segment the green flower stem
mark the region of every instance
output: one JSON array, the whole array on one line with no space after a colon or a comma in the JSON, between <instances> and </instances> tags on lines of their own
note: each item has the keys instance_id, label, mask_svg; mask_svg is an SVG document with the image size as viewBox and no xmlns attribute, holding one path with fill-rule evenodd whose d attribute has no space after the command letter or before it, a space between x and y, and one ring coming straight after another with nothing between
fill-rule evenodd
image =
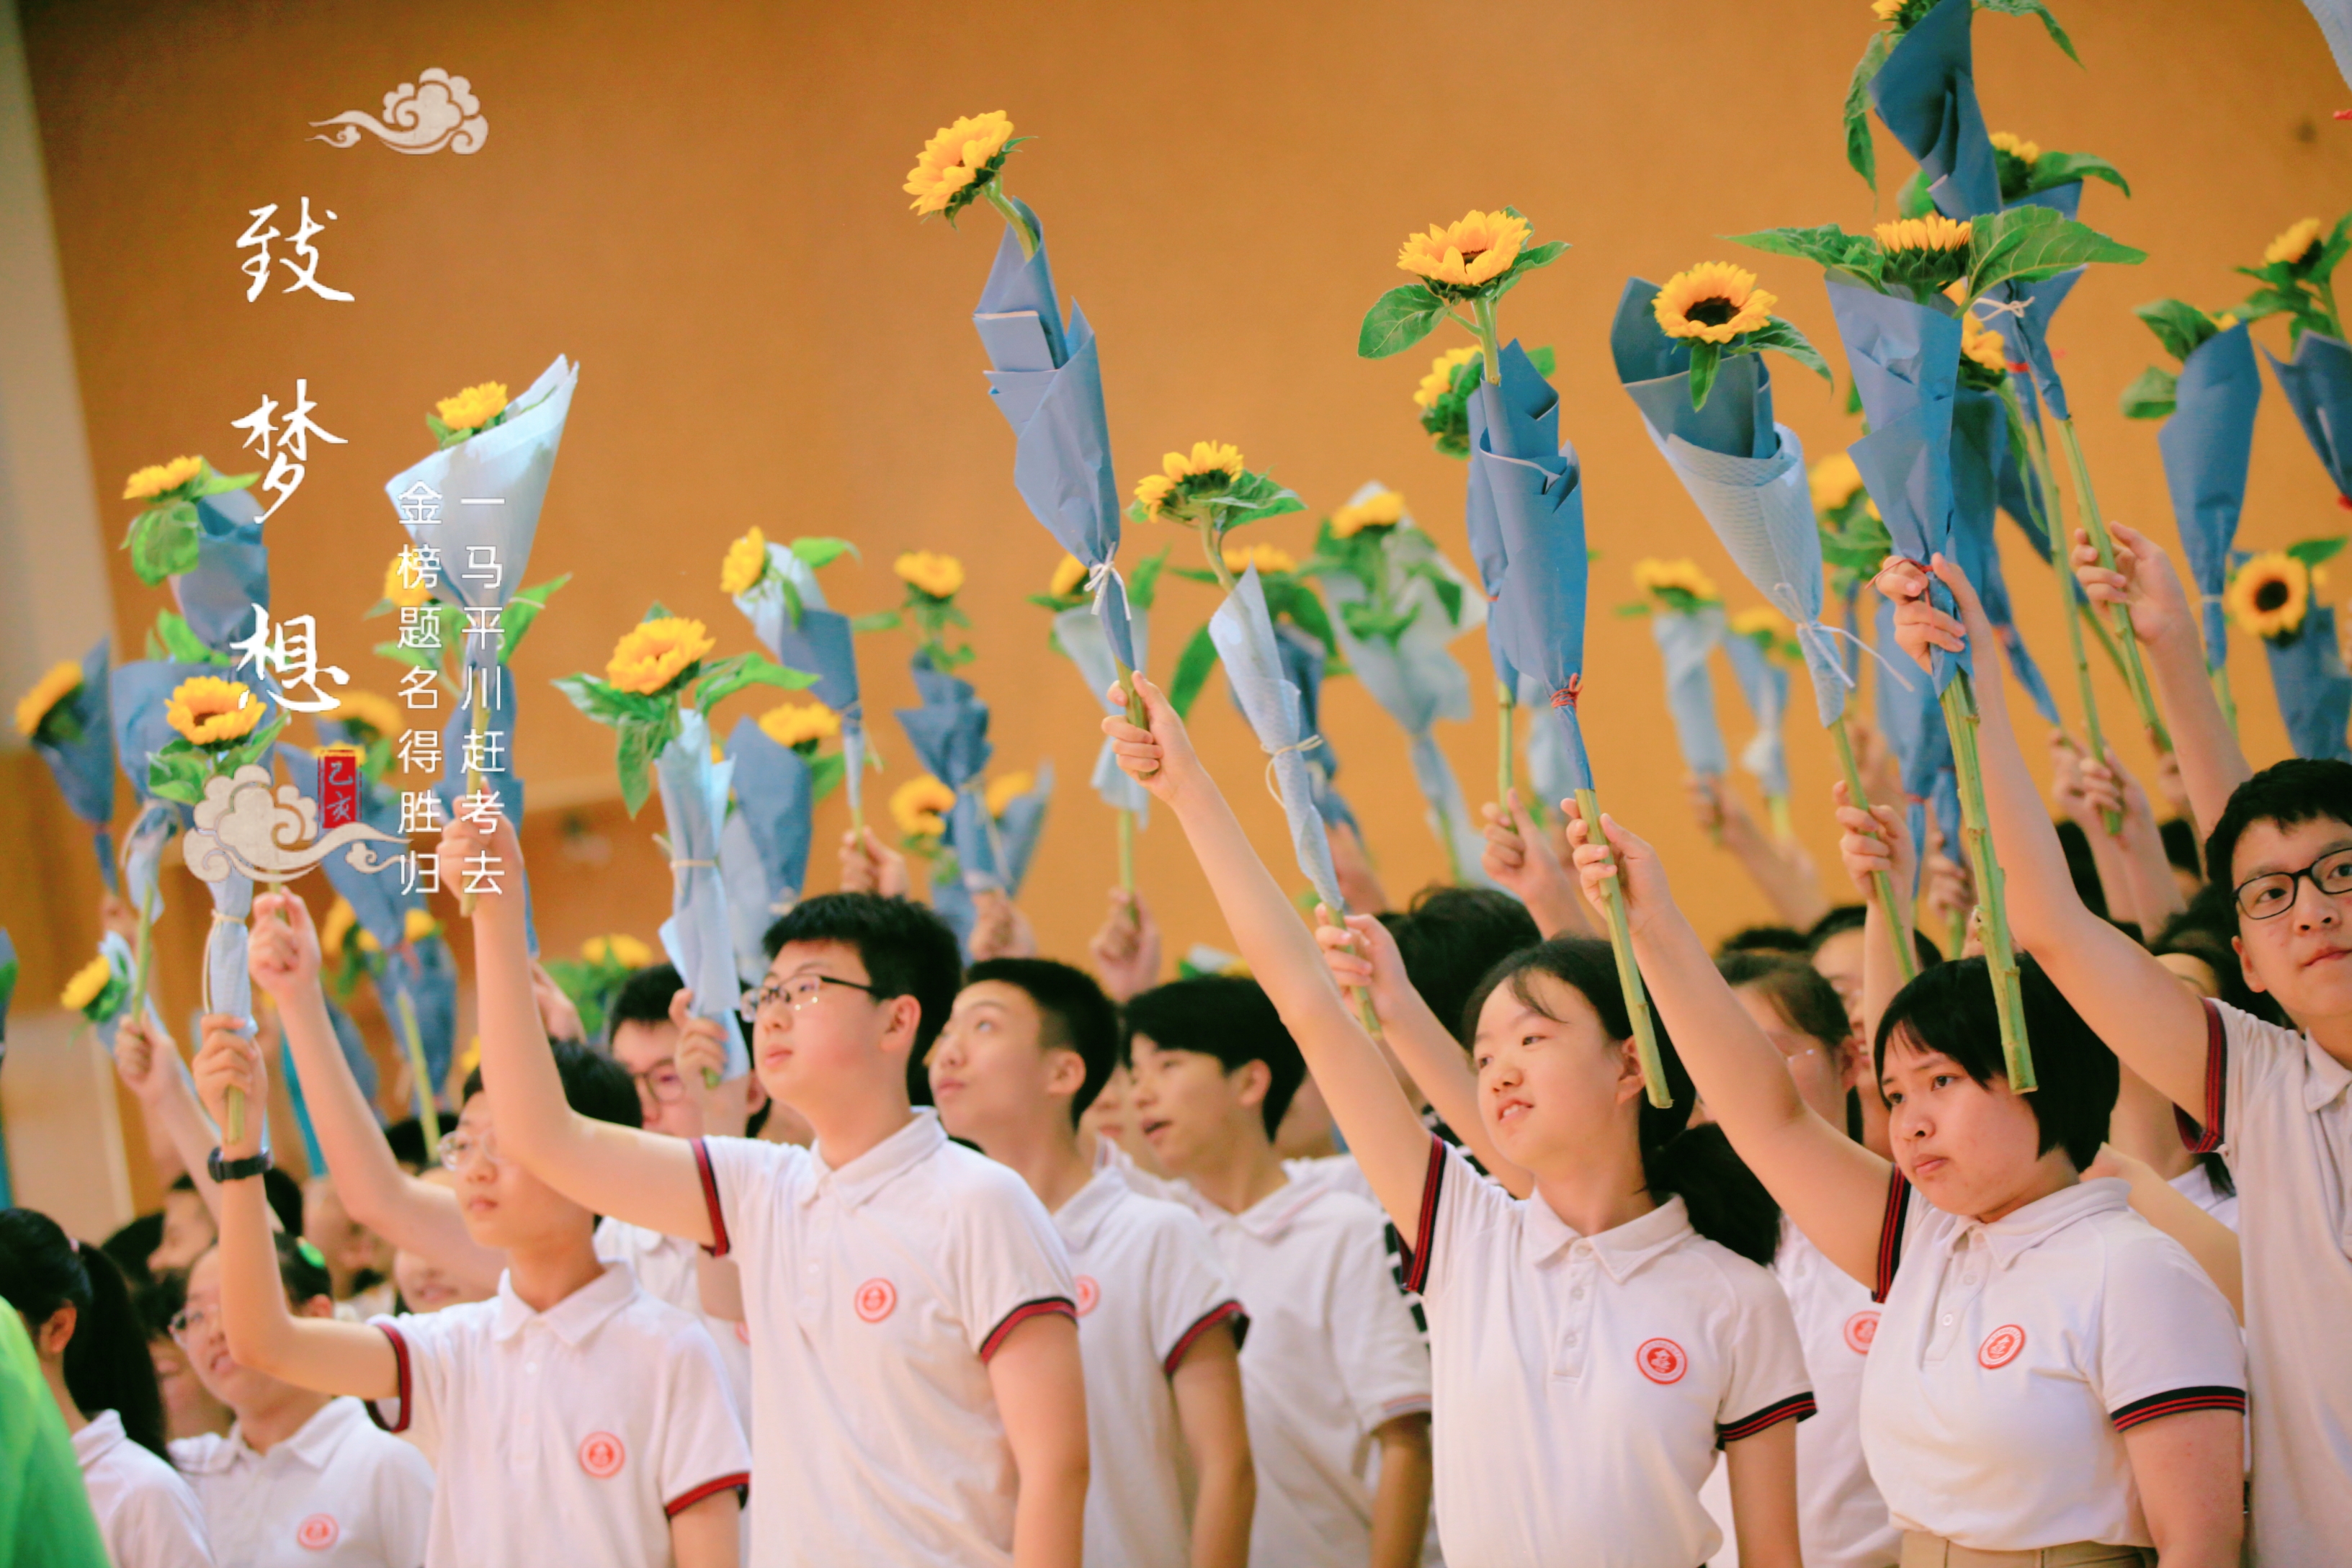
<instances>
[{"instance_id":1,"label":"green flower stem","mask_svg":"<svg viewBox=\"0 0 2352 1568\"><path fill-rule=\"evenodd\" d=\"M2343 340L2344 329L2341 324L2342 319L2336 301L2331 277L2315 277L2312 281L2326 313L2332 335Z\"/></svg>"},{"instance_id":2,"label":"green flower stem","mask_svg":"<svg viewBox=\"0 0 2352 1568\"><path fill-rule=\"evenodd\" d=\"M1897 971L1906 983L1917 976L1916 952L1910 937L1909 922L1905 918L1895 894L1891 873L1883 872L1873 873L1873 896L1878 903L1893 945ZM1848 788L1849 801L1857 809L1868 813L1873 808L1861 776L1843 714L1830 726Z\"/></svg>"},{"instance_id":3,"label":"green flower stem","mask_svg":"<svg viewBox=\"0 0 2352 1568\"><path fill-rule=\"evenodd\" d=\"M1983 923L1983 944L1989 975L1993 986L2007 1078L2014 1092L2030 1092L2037 1087L2021 1000L2021 988L2006 911L2003 873L1996 856L1989 825L1978 739L1979 713L1971 677L1958 671L1945 688L1941 701L1953 749L1960 800L1964 850L1974 877Z\"/></svg>"},{"instance_id":4,"label":"green flower stem","mask_svg":"<svg viewBox=\"0 0 2352 1568\"><path fill-rule=\"evenodd\" d=\"M2128 684L2129 679L2122 654L2105 623L2098 619L2095 607L2077 591L2074 606L2083 625L2089 630L2105 655L2117 678Z\"/></svg>"},{"instance_id":5,"label":"green flower stem","mask_svg":"<svg viewBox=\"0 0 2352 1568\"><path fill-rule=\"evenodd\" d=\"M160 873L157 887L150 890L139 907L134 951L134 966L131 994L125 1015L143 1020L146 998L151 978L154 904L160 887Z\"/></svg>"},{"instance_id":6,"label":"green flower stem","mask_svg":"<svg viewBox=\"0 0 2352 1568\"><path fill-rule=\"evenodd\" d=\"M2218 702L2234 739L2238 735L2238 713L2231 685L2225 652L2222 660L2212 666L2209 672L2209 678Z\"/></svg>"},{"instance_id":7,"label":"green flower stem","mask_svg":"<svg viewBox=\"0 0 2352 1568\"><path fill-rule=\"evenodd\" d=\"M1946 933L1947 951L1952 961L1957 961L1964 951L1973 910L1967 908L1958 908L1952 911L1948 918Z\"/></svg>"},{"instance_id":8,"label":"green flower stem","mask_svg":"<svg viewBox=\"0 0 2352 1568\"><path fill-rule=\"evenodd\" d=\"M1499 736L1498 757L1498 803L1508 809L1516 805L1515 755L1515 694L1508 685L1497 679L1496 687Z\"/></svg>"},{"instance_id":9,"label":"green flower stem","mask_svg":"<svg viewBox=\"0 0 2352 1568\"><path fill-rule=\"evenodd\" d=\"M1484 378L1489 384L1499 384L1500 349L1495 303L1492 298L1481 295L1474 303L1477 333L1484 353Z\"/></svg>"},{"instance_id":10,"label":"green flower stem","mask_svg":"<svg viewBox=\"0 0 2352 1568\"><path fill-rule=\"evenodd\" d=\"M1003 189L1000 178L992 178L982 187L982 193L998 211L1019 238L1025 259L1035 256L1040 241Z\"/></svg>"},{"instance_id":11,"label":"green flower stem","mask_svg":"<svg viewBox=\"0 0 2352 1568\"><path fill-rule=\"evenodd\" d=\"M1130 809L1121 808L1117 811L1118 875L1120 887L1132 896L1136 889L1134 856L1135 812ZM1138 920L1131 899L1128 906L1131 923Z\"/></svg>"},{"instance_id":12,"label":"green flower stem","mask_svg":"<svg viewBox=\"0 0 2352 1568\"><path fill-rule=\"evenodd\" d=\"M1195 524L1212 571L1223 591L1229 595L1237 589L1237 578L1223 559L1221 546L1221 530L1213 521L1203 518Z\"/></svg>"},{"instance_id":13,"label":"green flower stem","mask_svg":"<svg viewBox=\"0 0 2352 1568\"><path fill-rule=\"evenodd\" d=\"M2119 603L2111 607L2115 637L2122 653L2129 685L2150 738L2159 752L2170 753L2174 746L2162 720L2130 622L2128 608ZM2056 422L2074 481L2078 508L2105 570L2115 570L2114 542L2099 510L2073 421L2069 417Z\"/></svg>"},{"instance_id":14,"label":"green flower stem","mask_svg":"<svg viewBox=\"0 0 2352 1568\"><path fill-rule=\"evenodd\" d=\"M429 1157L437 1159L440 1136L436 1088L429 1080L429 1069L421 1040L421 1033L411 997L404 988L394 991L399 1017L401 1041L407 1057L415 1086L419 1119L425 1136L425 1145Z\"/></svg>"},{"instance_id":15,"label":"green flower stem","mask_svg":"<svg viewBox=\"0 0 2352 1568\"><path fill-rule=\"evenodd\" d=\"M1621 873L1608 879L1607 922L1613 954L1650 1104L1663 1109L1673 1103L1643 983L1634 958ZM1594 839L1600 839L1601 815L1594 789L1583 788L1574 792L1580 814Z\"/></svg>"},{"instance_id":16,"label":"green flower stem","mask_svg":"<svg viewBox=\"0 0 2352 1568\"><path fill-rule=\"evenodd\" d=\"M1784 794L1766 796L1768 817L1771 831L1776 841L1785 843L1795 837L1789 798Z\"/></svg>"}]
</instances>

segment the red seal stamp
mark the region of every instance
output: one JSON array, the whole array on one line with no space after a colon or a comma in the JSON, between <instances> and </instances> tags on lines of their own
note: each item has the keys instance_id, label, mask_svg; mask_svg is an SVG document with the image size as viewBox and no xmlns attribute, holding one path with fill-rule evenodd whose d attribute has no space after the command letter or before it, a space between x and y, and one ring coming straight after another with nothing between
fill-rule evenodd
<instances>
[{"instance_id":1,"label":"red seal stamp","mask_svg":"<svg viewBox=\"0 0 2352 1568\"><path fill-rule=\"evenodd\" d=\"M1075 1304L1077 1314L1082 1317L1091 1312L1098 1302L1100 1291L1097 1281L1090 1276L1079 1275L1074 1278Z\"/></svg>"},{"instance_id":2,"label":"red seal stamp","mask_svg":"<svg viewBox=\"0 0 2352 1568\"><path fill-rule=\"evenodd\" d=\"M322 1512L309 1516L301 1521L296 1531L297 1544L310 1552L323 1552L334 1545L340 1536L340 1527L333 1516Z\"/></svg>"},{"instance_id":3,"label":"red seal stamp","mask_svg":"<svg viewBox=\"0 0 2352 1568\"><path fill-rule=\"evenodd\" d=\"M1999 1369L2015 1360L2024 1347L2026 1337L2025 1332L2021 1325L2010 1324L1997 1328L1989 1334L1980 1346L1979 1356L1980 1365L1987 1369Z\"/></svg>"},{"instance_id":4,"label":"red seal stamp","mask_svg":"<svg viewBox=\"0 0 2352 1568\"><path fill-rule=\"evenodd\" d=\"M1880 1313L1874 1310L1864 1310L1854 1313L1845 1322L1843 1332L1845 1343L1855 1354L1866 1355L1870 1350L1879 1324Z\"/></svg>"},{"instance_id":5,"label":"red seal stamp","mask_svg":"<svg viewBox=\"0 0 2352 1568\"><path fill-rule=\"evenodd\" d=\"M859 1319L869 1323L877 1323L887 1318L895 1308L897 1298L895 1288L887 1279L878 1278L867 1281L858 1288L854 1297L854 1308Z\"/></svg>"},{"instance_id":6,"label":"red seal stamp","mask_svg":"<svg viewBox=\"0 0 2352 1568\"><path fill-rule=\"evenodd\" d=\"M620 1438L607 1432L595 1432L583 1440L578 1453L579 1462L585 1472L597 1479L609 1479L622 1469L625 1461L625 1448Z\"/></svg>"},{"instance_id":7,"label":"red seal stamp","mask_svg":"<svg viewBox=\"0 0 2352 1568\"><path fill-rule=\"evenodd\" d=\"M1644 1342L1636 1349L1636 1366L1645 1377L1656 1384L1670 1385L1681 1379L1687 1370L1687 1357L1682 1347L1671 1339L1654 1338Z\"/></svg>"}]
</instances>

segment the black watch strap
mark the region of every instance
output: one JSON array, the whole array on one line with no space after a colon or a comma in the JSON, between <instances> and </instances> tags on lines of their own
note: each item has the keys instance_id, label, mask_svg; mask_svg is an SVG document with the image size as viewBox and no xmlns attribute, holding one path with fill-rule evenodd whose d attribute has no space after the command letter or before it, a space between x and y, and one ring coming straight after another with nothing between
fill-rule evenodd
<instances>
[{"instance_id":1,"label":"black watch strap","mask_svg":"<svg viewBox=\"0 0 2352 1568\"><path fill-rule=\"evenodd\" d=\"M216 1147L208 1155L207 1172L214 1183L224 1183L259 1176L273 1167L272 1156L267 1148L249 1157L234 1160L224 1160L220 1148Z\"/></svg>"}]
</instances>

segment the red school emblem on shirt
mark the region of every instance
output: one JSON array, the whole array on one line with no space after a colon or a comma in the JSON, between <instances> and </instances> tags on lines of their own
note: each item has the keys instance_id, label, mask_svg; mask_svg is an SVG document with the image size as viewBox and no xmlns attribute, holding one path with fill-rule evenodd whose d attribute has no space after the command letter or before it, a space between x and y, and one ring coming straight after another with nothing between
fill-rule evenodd
<instances>
[{"instance_id":1,"label":"red school emblem on shirt","mask_svg":"<svg viewBox=\"0 0 2352 1568\"><path fill-rule=\"evenodd\" d=\"M1980 1346L1979 1356L1980 1365L1987 1369L1998 1369L2011 1364L2021 1353L2026 1342L2025 1331L2021 1325L2010 1324L1998 1327L1989 1334Z\"/></svg>"},{"instance_id":2,"label":"red school emblem on shirt","mask_svg":"<svg viewBox=\"0 0 2352 1568\"><path fill-rule=\"evenodd\" d=\"M592 1477L602 1479L611 1478L622 1469L625 1461L625 1448L621 1439L609 1432L595 1432L585 1438L579 1448L578 1457L582 1469Z\"/></svg>"},{"instance_id":3,"label":"red school emblem on shirt","mask_svg":"<svg viewBox=\"0 0 2352 1568\"><path fill-rule=\"evenodd\" d=\"M888 1317L895 1308L897 1298L894 1285L887 1279L877 1278L865 1282L857 1290L853 1300L854 1308L859 1319L869 1323L877 1323Z\"/></svg>"},{"instance_id":4,"label":"red school emblem on shirt","mask_svg":"<svg viewBox=\"0 0 2352 1568\"><path fill-rule=\"evenodd\" d=\"M307 1517L300 1521L296 1531L296 1542L304 1549L314 1552L322 1552L333 1546L341 1535L338 1522L331 1514L320 1513Z\"/></svg>"},{"instance_id":5,"label":"red school emblem on shirt","mask_svg":"<svg viewBox=\"0 0 2352 1568\"><path fill-rule=\"evenodd\" d=\"M1879 1322L1880 1313L1873 1309L1854 1312L1845 1322L1843 1332L1845 1343L1857 1354L1866 1355L1870 1351Z\"/></svg>"},{"instance_id":6,"label":"red school emblem on shirt","mask_svg":"<svg viewBox=\"0 0 2352 1568\"><path fill-rule=\"evenodd\" d=\"M1637 1347L1635 1358L1637 1367L1645 1377L1656 1384L1670 1385L1679 1380L1687 1370L1687 1357L1682 1347L1671 1339L1654 1337Z\"/></svg>"},{"instance_id":7,"label":"red school emblem on shirt","mask_svg":"<svg viewBox=\"0 0 2352 1568\"><path fill-rule=\"evenodd\" d=\"M1097 1281L1090 1276L1079 1275L1074 1278L1075 1304L1077 1314L1082 1317L1091 1312L1098 1302L1101 1291Z\"/></svg>"}]
</instances>

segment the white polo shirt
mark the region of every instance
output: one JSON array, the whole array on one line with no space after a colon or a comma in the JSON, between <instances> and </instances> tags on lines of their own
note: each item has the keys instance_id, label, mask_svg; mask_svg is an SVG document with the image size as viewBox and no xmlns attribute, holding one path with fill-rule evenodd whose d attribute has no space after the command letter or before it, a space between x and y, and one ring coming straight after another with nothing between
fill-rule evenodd
<instances>
[{"instance_id":1,"label":"white polo shirt","mask_svg":"<svg viewBox=\"0 0 2352 1568\"><path fill-rule=\"evenodd\" d=\"M431 1568L519 1568L560 1561L568 1568L636 1568L670 1562L668 1519L717 1492L746 1486L750 1458L714 1348L698 1321L639 1288L626 1264L607 1263L601 1277L541 1313L523 1303L503 1274L497 1297L426 1314L372 1320L392 1343L398 1364L398 1394L368 1408L387 1430L406 1435L433 1463L437 1479L426 1560Z\"/></svg>"},{"instance_id":2,"label":"white polo shirt","mask_svg":"<svg viewBox=\"0 0 2352 1568\"><path fill-rule=\"evenodd\" d=\"M72 1443L104 1546L115 1568L213 1568L215 1562L198 1500L188 1484L170 1464L127 1437L118 1412L107 1409L72 1436Z\"/></svg>"},{"instance_id":3,"label":"white polo shirt","mask_svg":"<svg viewBox=\"0 0 2352 1568\"><path fill-rule=\"evenodd\" d=\"M2221 1150L2238 1189L2252 1452L2248 1561L2284 1565L2342 1561L2352 1544L2352 1355L2344 1353L2352 1319L2352 1072L2304 1035L2209 1001L2209 1054L2202 1129L2183 1124L2192 1150Z\"/></svg>"},{"instance_id":4,"label":"white polo shirt","mask_svg":"<svg viewBox=\"0 0 2352 1568\"><path fill-rule=\"evenodd\" d=\"M2200 1163L2169 1180L2169 1185L2188 1197L2203 1211L2233 1231L2239 1228L2240 1202L2234 1192L2224 1192L2216 1186L2210 1171Z\"/></svg>"},{"instance_id":5,"label":"white polo shirt","mask_svg":"<svg viewBox=\"0 0 2352 1568\"><path fill-rule=\"evenodd\" d=\"M919 1109L903 1128L837 1170L817 1150L723 1136L696 1142L717 1253L737 1258L751 1337L753 1563L766 1568L888 1563L900 1568L1001 1568L1010 1563L1017 1475L985 1364L1015 1326L1045 1312L1076 1316L1071 1270L1050 1217L1016 1173L947 1139L933 1111Z\"/></svg>"},{"instance_id":6,"label":"white polo shirt","mask_svg":"<svg viewBox=\"0 0 2352 1568\"><path fill-rule=\"evenodd\" d=\"M205 1434L172 1442L172 1455L197 1494L217 1559L238 1568L420 1568L425 1560L434 1487L433 1469L414 1446L378 1430L357 1398L332 1398L292 1435L261 1454L247 1446L236 1426L226 1436Z\"/></svg>"},{"instance_id":7,"label":"white polo shirt","mask_svg":"<svg viewBox=\"0 0 2352 1568\"><path fill-rule=\"evenodd\" d=\"M1817 1413L1799 1427L1797 1484L1801 1555L1807 1568L1885 1568L1899 1557L1901 1535L1868 1469L1861 1441L1860 1407L1864 1374L1881 1313L1868 1288L1832 1262L1784 1218L1772 1271L1789 1299Z\"/></svg>"},{"instance_id":8,"label":"white polo shirt","mask_svg":"<svg viewBox=\"0 0 2352 1568\"><path fill-rule=\"evenodd\" d=\"M1991 1224L1939 1211L1916 1195L1898 1172L1892 1176L1879 1254L1881 1315L1866 1365L1861 1406L1864 1449L1895 1523L1981 1552L2032 1551L2076 1542L2153 1545L2121 1434L2137 1424L2193 1410L2245 1411L2244 1360L2236 1322L2224 1298L2183 1248L2130 1211L2127 1183L2115 1177L2084 1181L2028 1204Z\"/></svg>"},{"instance_id":9,"label":"white polo shirt","mask_svg":"<svg viewBox=\"0 0 2352 1568\"><path fill-rule=\"evenodd\" d=\"M1247 1427L1257 1479L1250 1556L1253 1568L1360 1568L1369 1552L1378 1454L1375 1430L1396 1417L1431 1409L1430 1357L1384 1256L1385 1219L1379 1210L1328 1183L1291 1181L1238 1216L1183 1190L1213 1237L1250 1321L1240 1355Z\"/></svg>"},{"instance_id":10,"label":"white polo shirt","mask_svg":"<svg viewBox=\"0 0 2352 1568\"><path fill-rule=\"evenodd\" d=\"M1248 1322L1205 1227L1186 1207L1137 1195L1116 1171L1103 1170L1052 1215L1073 1271L1087 1404L1091 1477L1086 1509L1085 1561L1134 1568L1183 1568L1189 1562L1194 1474L1179 1420L1171 1378L1196 1341L1223 1325L1243 1341Z\"/></svg>"},{"instance_id":11,"label":"white polo shirt","mask_svg":"<svg viewBox=\"0 0 2352 1568\"><path fill-rule=\"evenodd\" d=\"M740 1418L748 1425L750 1404L749 1331L744 1323L713 1316L703 1311L697 1264L702 1249L691 1241L608 1218L601 1218L594 1234L596 1253L601 1259L629 1263L642 1290L696 1316L710 1336L727 1375L727 1387Z\"/></svg>"},{"instance_id":12,"label":"white polo shirt","mask_svg":"<svg viewBox=\"0 0 2352 1568\"><path fill-rule=\"evenodd\" d=\"M1646 1568L1706 1562L1721 1536L1697 1498L1720 1445L1811 1414L1813 1402L1788 1301L1769 1272L1696 1233L1679 1197L1631 1222L1589 1239L1570 1228L1537 1196L1519 1200L1470 1167L1458 1150L1433 1137L1408 1281L1421 1291L1429 1318L1436 1397L1434 1444L1435 1504L1447 1560L1483 1568Z\"/></svg>"}]
</instances>

